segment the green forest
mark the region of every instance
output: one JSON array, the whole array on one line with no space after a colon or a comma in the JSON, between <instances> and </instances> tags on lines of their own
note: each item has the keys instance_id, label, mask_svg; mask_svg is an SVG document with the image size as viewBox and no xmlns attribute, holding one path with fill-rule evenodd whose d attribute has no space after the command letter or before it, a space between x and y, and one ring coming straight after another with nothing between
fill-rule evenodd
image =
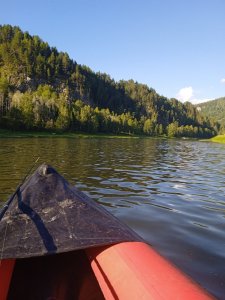
<instances>
[{"instance_id":1,"label":"green forest","mask_svg":"<svg viewBox=\"0 0 225 300\"><path fill-rule=\"evenodd\" d=\"M69 57L67 53L58 52L56 48L51 47L37 36L32 36L27 32L22 32L19 27L13 27L9 25L0 26L0 128L18 130L38 130L101 133L130 134L136 134L152 136L165 135L171 137L195 137L208 138L214 136L220 129L219 124L200 112L195 106L188 102L182 103L175 99L169 99L160 95L153 89L144 84L139 83L132 80L115 82L109 75L102 73L95 73L88 66L80 65Z\"/></svg>"},{"instance_id":2,"label":"green forest","mask_svg":"<svg viewBox=\"0 0 225 300\"><path fill-rule=\"evenodd\" d=\"M203 103L197 105L197 109L203 114L203 116L210 118L212 120L216 120L220 125L219 129L219 133L224 134L225 132L225 97L221 98L220 98Z\"/></svg>"}]
</instances>

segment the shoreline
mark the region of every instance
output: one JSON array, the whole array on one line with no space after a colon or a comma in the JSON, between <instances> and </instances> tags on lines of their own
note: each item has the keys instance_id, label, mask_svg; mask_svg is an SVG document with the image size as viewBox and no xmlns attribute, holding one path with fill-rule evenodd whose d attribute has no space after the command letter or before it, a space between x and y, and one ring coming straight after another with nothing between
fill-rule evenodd
<instances>
[{"instance_id":1,"label":"shoreline","mask_svg":"<svg viewBox=\"0 0 225 300\"><path fill-rule=\"evenodd\" d=\"M0 139L5 138L61 138L75 138L73 139L80 138L95 138L118 139L166 139L171 140L169 139L190 140L195 140L220 143L225 143L225 135L219 135L212 138L206 139L193 138L183 137L172 137L172 138L164 135L162 136L152 136L123 133L118 134L108 133L96 133L74 132L68 132L34 131L16 131L4 129L0 129Z\"/></svg>"},{"instance_id":2,"label":"shoreline","mask_svg":"<svg viewBox=\"0 0 225 300\"><path fill-rule=\"evenodd\" d=\"M119 138L117 139L125 138L123 139L132 138L138 139L141 138L158 138L156 137L150 137L142 135L137 135L121 134L123 133L116 135L117 134L107 133L95 133L73 132L61 132L29 131L14 131L2 129L0 129L0 139L3 138Z\"/></svg>"},{"instance_id":3,"label":"shoreline","mask_svg":"<svg viewBox=\"0 0 225 300\"><path fill-rule=\"evenodd\" d=\"M211 142L225 144L225 134L223 135L218 135L210 139Z\"/></svg>"}]
</instances>

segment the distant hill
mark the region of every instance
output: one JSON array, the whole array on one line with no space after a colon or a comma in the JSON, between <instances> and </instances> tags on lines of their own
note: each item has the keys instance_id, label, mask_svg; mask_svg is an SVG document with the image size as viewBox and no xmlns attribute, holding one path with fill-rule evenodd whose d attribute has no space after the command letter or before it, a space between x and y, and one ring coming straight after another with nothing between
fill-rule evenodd
<instances>
[{"instance_id":1,"label":"distant hill","mask_svg":"<svg viewBox=\"0 0 225 300\"><path fill-rule=\"evenodd\" d=\"M210 119L205 117L190 103L182 103L175 99L169 99L160 95L152 88L132 80L115 82L110 76L104 73L95 73L89 67L80 65L69 57L67 53L59 52L56 48L51 47L37 36L32 36L27 32L22 32L19 27L13 27L9 25L2 25L0 29L0 127L27 130L57 130L95 132L132 133L151 135L185 136L194 137L210 137L216 134L217 127Z\"/></svg>"},{"instance_id":2,"label":"distant hill","mask_svg":"<svg viewBox=\"0 0 225 300\"><path fill-rule=\"evenodd\" d=\"M224 97L203 103L197 105L197 108L204 116L209 118L220 124L220 128L219 129L220 133L225 133L225 97Z\"/></svg>"}]
</instances>

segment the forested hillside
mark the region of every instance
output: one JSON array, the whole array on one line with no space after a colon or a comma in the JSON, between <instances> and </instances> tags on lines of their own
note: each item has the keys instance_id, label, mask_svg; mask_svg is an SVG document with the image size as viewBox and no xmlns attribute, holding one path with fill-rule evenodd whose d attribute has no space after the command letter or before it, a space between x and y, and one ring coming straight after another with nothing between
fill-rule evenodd
<instances>
[{"instance_id":1,"label":"forested hillside","mask_svg":"<svg viewBox=\"0 0 225 300\"><path fill-rule=\"evenodd\" d=\"M37 36L32 36L26 32L22 32L19 28L8 25L0 26L0 127L24 130L54 130L94 132L131 133L151 135L158 135L200 137L210 137L216 133L217 125L204 116L190 103L183 104L175 99L169 99L160 95L153 89L132 80L115 82L108 74L95 73L88 67L79 65L76 61L70 59L67 53L58 52L56 48L51 47Z\"/></svg>"},{"instance_id":2,"label":"forested hillside","mask_svg":"<svg viewBox=\"0 0 225 300\"><path fill-rule=\"evenodd\" d=\"M199 107L201 112L204 116L209 118L220 124L219 129L219 133L225 133L225 97L221 98L210 101L196 105Z\"/></svg>"}]
</instances>

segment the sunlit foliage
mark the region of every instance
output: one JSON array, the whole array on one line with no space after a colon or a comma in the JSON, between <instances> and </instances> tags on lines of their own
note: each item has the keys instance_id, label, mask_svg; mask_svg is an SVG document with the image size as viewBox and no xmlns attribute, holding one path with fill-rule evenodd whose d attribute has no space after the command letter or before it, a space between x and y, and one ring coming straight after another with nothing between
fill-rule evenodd
<instances>
[{"instance_id":1,"label":"sunlit foliage","mask_svg":"<svg viewBox=\"0 0 225 300\"><path fill-rule=\"evenodd\" d=\"M32 36L16 27L6 25L0 27L0 124L1 128L26 129L73 131L138 134L143 134L151 136L166 135L170 137L209 137L215 135L217 128L217 124L202 116L200 112L190 103L182 103L175 99L169 99L156 93L156 91L146 85L138 83L132 80L115 82L109 75L102 73L94 73L90 68L78 64L70 58L67 53L59 52L36 36Z\"/></svg>"}]
</instances>

